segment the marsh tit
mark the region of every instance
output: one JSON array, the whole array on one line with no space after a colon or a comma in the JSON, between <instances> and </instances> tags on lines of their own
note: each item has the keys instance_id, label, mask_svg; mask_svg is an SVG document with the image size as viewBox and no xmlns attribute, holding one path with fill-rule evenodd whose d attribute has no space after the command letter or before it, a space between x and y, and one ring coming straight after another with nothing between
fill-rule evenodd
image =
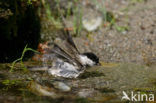
<instances>
[{"instance_id":1,"label":"marsh tit","mask_svg":"<svg viewBox=\"0 0 156 103\"><path fill-rule=\"evenodd\" d=\"M81 73L83 73L86 68L91 66L98 65L99 63L99 59L95 54L90 52L82 53L79 52L68 30L64 31L63 29L63 35L61 37L63 44L65 48L63 48L57 44L56 43L49 43L49 45L50 45L48 49L46 49L46 53L43 57L45 61L47 61L51 60L52 62L52 66L48 68L48 73L55 76L59 76L67 78L74 78L78 77ZM50 47L51 45L52 44L52 47Z\"/></svg>"}]
</instances>

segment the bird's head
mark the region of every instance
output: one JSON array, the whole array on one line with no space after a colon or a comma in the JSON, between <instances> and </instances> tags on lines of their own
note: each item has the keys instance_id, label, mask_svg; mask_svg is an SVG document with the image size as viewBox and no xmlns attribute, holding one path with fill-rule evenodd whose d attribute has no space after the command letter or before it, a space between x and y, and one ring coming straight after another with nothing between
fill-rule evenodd
<instances>
[{"instance_id":1,"label":"bird's head","mask_svg":"<svg viewBox=\"0 0 156 103\"><path fill-rule=\"evenodd\" d=\"M81 54L85 56L88 58L92 61L93 61L93 65L99 65L99 59L94 53L90 52L86 52L86 53ZM86 62L86 64L87 64L87 63ZM89 63L89 65L90 65L90 64ZM92 65L92 64L91 63L91 65Z\"/></svg>"}]
</instances>

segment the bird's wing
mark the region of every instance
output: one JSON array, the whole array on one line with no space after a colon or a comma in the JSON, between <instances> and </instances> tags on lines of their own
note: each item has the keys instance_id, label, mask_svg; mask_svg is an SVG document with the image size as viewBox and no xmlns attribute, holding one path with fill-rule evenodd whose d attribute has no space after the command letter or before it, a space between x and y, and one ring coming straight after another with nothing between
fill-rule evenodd
<instances>
[{"instance_id":1,"label":"bird's wing","mask_svg":"<svg viewBox=\"0 0 156 103\"><path fill-rule=\"evenodd\" d=\"M70 30L67 30L61 29L62 33L61 33L57 36L59 36L61 40L60 44L61 42L61 49L62 47L64 51L65 50L76 62L77 60L78 65L81 65L82 67L82 64L79 57L80 53L75 44L69 31ZM66 28L66 26L64 18L62 16L62 23L64 28Z\"/></svg>"},{"instance_id":2,"label":"bird's wing","mask_svg":"<svg viewBox=\"0 0 156 103\"><path fill-rule=\"evenodd\" d=\"M64 29L63 34L66 41L67 45L69 45L70 49L74 52L78 54L80 54L80 53L77 48L72 38L72 36L71 36L69 31L67 30L65 31Z\"/></svg>"},{"instance_id":3,"label":"bird's wing","mask_svg":"<svg viewBox=\"0 0 156 103\"><path fill-rule=\"evenodd\" d=\"M77 48L75 44L69 31L69 30L60 29L62 30L62 34L60 36L61 39L66 41L66 44L69 50L74 53L76 54L80 54L80 53ZM65 20L63 16L61 16L62 23L64 28L68 28L67 27L65 23Z\"/></svg>"},{"instance_id":4,"label":"bird's wing","mask_svg":"<svg viewBox=\"0 0 156 103\"><path fill-rule=\"evenodd\" d=\"M79 68L81 69L83 66L80 61L79 57L80 53L77 48L73 40L71 35L70 34L68 30L61 29L62 33L61 32L58 36L60 37L61 41L59 43L55 41L55 42L51 44L54 44L54 46L51 50L50 48L50 52L55 53L59 58L63 58L67 60L69 62L73 64L76 63ZM64 19L62 16L62 21L64 28L66 28L65 21L64 23Z\"/></svg>"},{"instance_id":5,"label":"bird's wing","mask_svg":"<svg viewBox=\"0 0 156 103\"><path fill-rule=\"evenodd\" d=\"M50 53L55 54L56 57L68 62L74 65L75 65L76 62L76 65L80 68L84 67L83 66L79 61L70 55L68 54L70 53L68 53L64 50L58 45L55 43L53 43L53 47L49 49L47 49L47 53L52 54Z\"/></svg>"}]
</instances>

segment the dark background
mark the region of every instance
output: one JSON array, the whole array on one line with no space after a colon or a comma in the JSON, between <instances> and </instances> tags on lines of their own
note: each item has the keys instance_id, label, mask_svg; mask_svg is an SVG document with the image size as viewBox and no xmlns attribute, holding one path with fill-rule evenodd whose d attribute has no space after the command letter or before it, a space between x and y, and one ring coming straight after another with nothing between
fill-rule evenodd
<instances>
[{"instance_id":1,"label":"dark background","mask_svg":"<svg viewBox=\"0 0 156 103\"><path fill-rule=\"evenodd\" d=\"M27 43L28 45L28 47L35 49L36 49L40 39L40 22L39 17L37 13L37 7L33 5L28 5L26 2L17 0L2 0L0 5L0 9L1 7L3 11L1 11L0 16L0 62L11 62L20 57L23 50L26 45ZM34 53L28 51L26 56L29 57ZM6 11L9 10L13 13L12 14L8 14L10 13Z\"/></svg>"}]
</instances>

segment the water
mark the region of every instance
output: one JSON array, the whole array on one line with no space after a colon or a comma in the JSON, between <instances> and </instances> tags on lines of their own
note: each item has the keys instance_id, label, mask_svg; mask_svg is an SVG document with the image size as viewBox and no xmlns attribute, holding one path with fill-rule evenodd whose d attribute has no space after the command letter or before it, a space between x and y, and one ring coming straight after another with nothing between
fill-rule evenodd
<instances>
[{"instance_id":1,"label":"water","mask_svg":"<svg viewBox=\"0 0 156 103\"><path fill-rule=\"evenodd\" d=\"M126 101L121 101L122 93L123 90L127 92L133 91L136 92L138 91L146 93L154 93L156 96L156 69L154 64L150 67L142 65L130 64L125 64L109 65L111 64L89 68L81 75L78 78L74 79L68 79L59 77L55 77L51 75L44 71L38 72L23 71L17 63L16 67L12 73L8 72L10 64L1 64L0 67L0 101L5 102L9 102L7 101L13 102L28 103L26 102L35 103L37 102L42 103L51 103L51 101L54 101L54 103L92 103L107 102L107 103L111 102L115 103L119 102L124 102ZM27 66L31 67L37 66L42 64L30 61L23 63ZM56 85L60 83L64 85ZM66 91L62 90L64 89L69 89Z\"/></svg>"}]
</instances>

